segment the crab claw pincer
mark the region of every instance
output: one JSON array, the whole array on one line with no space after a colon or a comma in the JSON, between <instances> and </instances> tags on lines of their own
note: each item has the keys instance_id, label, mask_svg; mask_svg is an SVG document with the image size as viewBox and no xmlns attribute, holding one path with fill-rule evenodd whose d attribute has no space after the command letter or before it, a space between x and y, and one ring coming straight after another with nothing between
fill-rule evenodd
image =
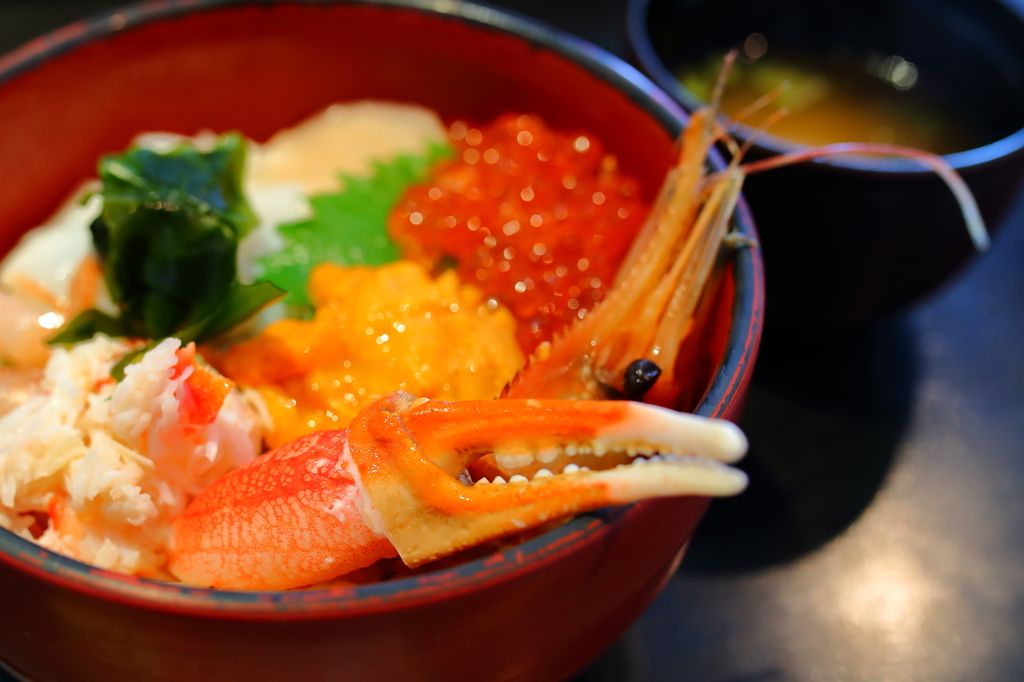
<instances>
[{"instance_id":1,"label":"crab claw pincer","mask_svg":"<svg viewBox=\"0 0 1024 682\"><path fill-rule=\"evenodd\" d=\"M425 401L401 392L378 400L359 413L347 431L319 432L302 437L226 475L201 494L176 521L171 548L170 571L184 582L236 589L287 589L330 579L398 554L408 566L417 566L457 551L587 510L654 497L690 495L717 496L737 494L746 486L745 474L727 465L743 457L748 443L740 430L729 422L705 419L639 403L554 400ZM468 485L459 475L476 459L491 452L520 475Z\"/></svg>"}]
</instances>

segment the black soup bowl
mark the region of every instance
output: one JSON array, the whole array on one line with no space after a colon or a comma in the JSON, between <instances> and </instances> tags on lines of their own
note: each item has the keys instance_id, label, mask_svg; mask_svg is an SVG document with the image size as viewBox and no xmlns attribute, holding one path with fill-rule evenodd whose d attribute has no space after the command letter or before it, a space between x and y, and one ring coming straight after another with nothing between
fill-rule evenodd
<instances>
[{"instance_id":1,"label":"black soup bowl","mask_svg":"<svg viewBox=\"0 0 1024 682\"><path fill-rule=\"evenodd\" d=\"M915 93L966 124L979 145L943 157L964 177L976 198L989 229L997 228L1021 182L1024 166L1024 8L995 0L790 0L768 3L758 0L630 0L628 19L630 49L637 64L689 111L705 104L673 75L680 66L701 63L759 33L767 39L768 53L799 54L809 59L857 66L885 58L906 60L916 67ZM766 340L774 328L791 332L820 327L842 328L863 324L918 300L946 280L976 253L951 192L936 175L910 160L861 156L838 156L749 176L744 189L762 235L769 301ZM758 159L801 148L796 144L768 134L757 141L747 159ZM744 141L755 131L740 124L736 136Z\"/></svg>"}]
</instances>

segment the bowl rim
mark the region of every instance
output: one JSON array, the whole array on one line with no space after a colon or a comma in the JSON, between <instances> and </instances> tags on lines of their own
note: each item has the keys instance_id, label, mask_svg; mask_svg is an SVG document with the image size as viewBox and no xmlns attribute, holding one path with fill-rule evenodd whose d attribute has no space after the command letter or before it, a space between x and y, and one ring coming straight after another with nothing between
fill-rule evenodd
<instances>
[{"instance_id":1,"label":"bowl rim","mask_svg":"<svg viewBox=\"0 0 1024 682\"><path fill-rule=\"evenodd\" d=\"M647 29L648 10L654 0L628 0L626 23L627 47L632 53L641 70L688 111L694 111L706 103L678 81L661 59L654 47ZM933 176L934 172L911 160L849 155L817 159L812 163L848 170L902 176ZM1009 135L980 147L941 156L947 163L959 172L993 162L1018 152L1024 147L1024 127ZM754 147L771 155L783 154L808 147L767 133L759 137ZM1024 24L1024 7L1004 0L988 0L993 4L1003 8ZM745 141L754 129L744 124L738 124L736 137Z\"/></svg>"},{"instance_id":2,"label":"bowl rim","mask_svg":"<svg viewBox=\"0 0 1024 682\"><path fill-rule=\"evenodd\" d=\"M40 579L95 597L141 608L181 614L232 619L282 620L345 617L412 607L482 589L536 571L583 546L600 541L623 519L639 513L650 501L593 511L515 547L466 563L417 576L361 586L277 592L229 591L195 587L118 574L52 552L0 528L0 561ZM552 51L617 89L671 134L677 137L688 117L671 98L632 66L585 40L514 13L463 0L300 0L300 4L353 4L424 13L529 42L532 46ZM694 413L713 418L725 415L733 401L741 398L757 353L763 321L764 286L761 256L752 215L741 197L735 220L738 231L755 241L753 246L738 249L733 256L734 297L731 326L723 355L708 387ZM33 40L0 58L0 85L57 56L123 31L182 14L245 5L295 4L295 0L150 0L85 18ZM724 168L723 159L714 151L710 163Z\"/></svg>"}]
</instances>

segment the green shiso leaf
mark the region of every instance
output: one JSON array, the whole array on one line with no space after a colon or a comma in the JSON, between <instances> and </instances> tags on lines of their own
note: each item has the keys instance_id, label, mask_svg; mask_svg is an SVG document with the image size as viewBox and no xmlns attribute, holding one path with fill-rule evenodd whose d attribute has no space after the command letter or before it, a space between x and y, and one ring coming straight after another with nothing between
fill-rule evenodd
<instances>
[{"instance_id":1,"label":"green shiso leaf","mask_svg":"<svg viewBox=\"0 0 1024 682\"><path fill-rule=\"evenodd\" d=\"M222 333L286 294L268 282L243 287L236 281L236 254L239 241L258 222L241 189L247 142L237 132L220 136L211 150L201 151L191 144L182 144L165 154L138 147L100 159L98 171L103 184L103 211L90 228L108 290L121 315L113 317L96 310L83 311L49 342L66 345L91 338L96 333L158 340L173 335L185 342L200 341ZM120 363L114 374L123 375L123 367L142 354L137 352Z\"/></svg>"},{"instance_id":2,"label":"green shiso leaf","mask_svg":"<svg viewBox=\"0 0 1024 682\"><path fill-rule=\"evenodd\" d=\"M342 265L380 265L398 260L399 252L387 233L387 218L408 185L424 180L428 170L436 162L453 154L451 147L433 143L423 156L401 155L387 162L374 162L374 173L368 177L342 176L343 189L337 193L315 196L310 199L315 216L309 220L280 226L278 230L284 239L285 248L262 259L264 278L289 292L285 302L298 306L309 305L305 284L313 267L321 262L331 262Z\"/></svg>"}]
</instances>

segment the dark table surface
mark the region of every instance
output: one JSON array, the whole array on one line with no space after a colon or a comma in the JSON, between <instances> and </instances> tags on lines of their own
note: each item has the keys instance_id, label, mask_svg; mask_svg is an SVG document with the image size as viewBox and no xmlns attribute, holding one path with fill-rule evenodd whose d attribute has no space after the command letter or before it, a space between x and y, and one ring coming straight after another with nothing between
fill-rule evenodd
<instances>
[{"instance_id":1,"label":"dark table surface","mask_svg":"<svg viewBox=\"0 0 1024 682\"><path fill-rule=\"evenodd\" d=\"M768 329L742 425L752 444L745 467L752 476L749 491L739 498L714 502L682 567L645 615L576 682L644 682L686 680L713 682L998 681L1024 680L1024 215L1024 195L1004 221L993 248L942 289L911 310L863 330L821 340ZM507 0L496 3L576 33L621 56L624 51L624 6L619 0ZM0 54L56 26L123 3L105 0L0 0Z\"/></svg>"}]
</instances>

